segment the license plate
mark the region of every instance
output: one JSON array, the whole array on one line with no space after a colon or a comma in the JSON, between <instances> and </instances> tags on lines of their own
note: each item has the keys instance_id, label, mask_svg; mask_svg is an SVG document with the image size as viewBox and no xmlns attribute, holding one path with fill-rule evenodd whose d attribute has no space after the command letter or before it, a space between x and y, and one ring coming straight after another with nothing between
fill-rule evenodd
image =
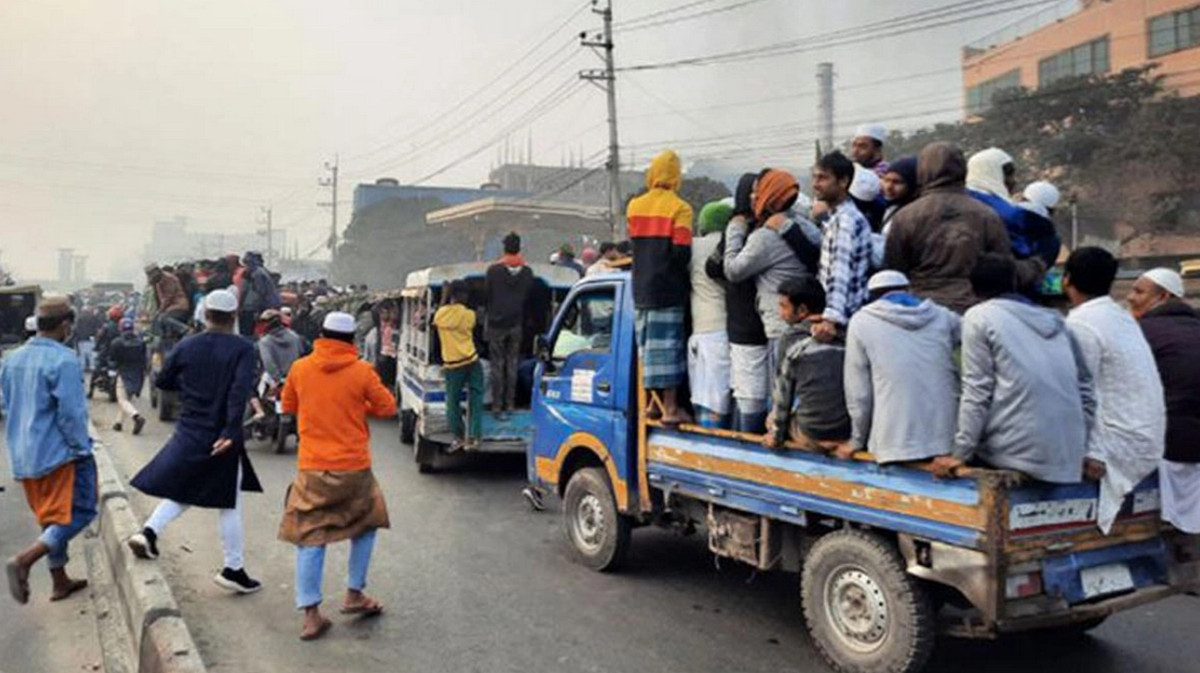
<instances>
[{"instance_id":1,"label":"license plate","mask_svg":"<svg viewBox=\"0 0 1200 673\"><path fill-rule=\"evenodd\" d=\"M1083 569L1080 573L1083 591L1087 599L1128 590L1134 588L1134 582L1129 568L1123 563L1118 563Z\"/></svg>"}]
</instances>

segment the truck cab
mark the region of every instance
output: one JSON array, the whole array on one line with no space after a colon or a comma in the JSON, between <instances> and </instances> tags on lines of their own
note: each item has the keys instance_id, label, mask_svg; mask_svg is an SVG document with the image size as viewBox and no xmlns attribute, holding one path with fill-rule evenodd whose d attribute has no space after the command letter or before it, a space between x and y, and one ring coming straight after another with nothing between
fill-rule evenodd
<instances>
[{"instance_id":1,"label":"truck cab","mask_svg":"<svg viewBox=\"0 0 1200 673\"><path fill-rule=\"evenodd\" d=\"M1106 536L1096 526L1098 484L1043 484L1016 472L978 467L963 468L955 479L936 479L925 463L880 465L865 451L846 461L791 445L779 450L765 449L757 436L693 426L666 427L648 418L645 410L656 402L639 384L630 275L621 273L585 279L572 288L546 336L539 340L533 407L536 428L527 463L530 482L561 497L563 526L571 553L580 563L604 572L620 568L637 527L658 524L686 534L704 530L710 552L763 570L797 573L804 619L814 643L833 668L842 671L920 671L940 635L985 639L1022 631L1083 632L1117 612L1200 587L1200 544L1160 521L1157 476L1148 477L1127 499L1116 524Z\"/></svg>"}]
</instances>

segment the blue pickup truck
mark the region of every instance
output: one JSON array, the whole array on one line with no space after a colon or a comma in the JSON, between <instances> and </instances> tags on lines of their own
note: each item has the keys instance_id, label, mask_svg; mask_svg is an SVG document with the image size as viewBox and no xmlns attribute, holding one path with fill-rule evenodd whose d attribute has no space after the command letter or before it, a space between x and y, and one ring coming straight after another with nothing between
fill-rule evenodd
<instances>
[{"instance_id":1,"label":"blue pickup truck","mask_svg":"<svg viewBox=\"0 0 1200 673\"><path fill-rule=\"evenodd\" d=\"M764 450L757 437L690 426L664 427L646 418L647 392L640 386L633 325L632 287L628 273L588 278L571 288L546 336L539 339L533 406L536 434L527 460L530 480L561 497L564 531L576 560L601 572L618 568L630 547L632 530L645 525L667 526L687 534L703 529L712 553L758 568L799 574L797 600L815 644L835 670L850 672L908 672L922 669L939 634L978 639L1034 629L1077 634L1101 624L1110 614L1200 587L1200 545L1160 522L1157 482L1152 477L1131 494L1112 532L1104 536L1095 525L1098 489L1093 483L1058 486L1036 482L1010 471L971 468L952 479L937 479L922 465L878 465L865 453L847 461L798 449Z\"/></svg>"}]
</instances>

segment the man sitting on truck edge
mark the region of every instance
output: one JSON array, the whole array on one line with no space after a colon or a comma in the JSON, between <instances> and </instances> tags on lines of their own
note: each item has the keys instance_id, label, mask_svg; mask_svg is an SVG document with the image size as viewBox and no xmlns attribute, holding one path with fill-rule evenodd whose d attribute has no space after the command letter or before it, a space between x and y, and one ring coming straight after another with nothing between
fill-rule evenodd
<instances>
[{"instance_id":1,"label":"man sitting on truck edge","mask_svg":"<svg viewBox=\"0 0 1200 673\"><path fill-rule=\"evenodd\" d=\"M1131 311L1138 320L1157 362L1164 389L1167 413L1167 424L1165 453L1159 468L1162 518L1185 534L1200 534L1200 441L1196 440L1200 432L1200 314L1183 300L1185 289L1181 274L1166 268L1156 268L1143 274L1135 283L1128 298Z\"/></svg>"},{"instance_id":2,"label":"man sitting on truck edge","mask_svg":"<svg viewBox=\"0 0 1200 673\"><path fill-rule=\"evenodd\" d=\"M630 202L627 211L628 228L633 247L633 286L638 353L645 388L662 399L661 419L664 424L678 424L690 420L680 408L678 394L686 373L686 307L689 301L689 264L691 255L693 210L677 193L682 182L681 161L674 151L666 150L655 157L646 173L645 184L647 191ZM648 409L653 417L658 410Z\"/></svg>"},{"instance_id":3,"label":"man sitting on truck edge","mask_svg":"<svg viewBox=\"0 0 1200 673\"><path fill-rule=\"evenodd\" d=\"M837 455L844 459L869 448L878 463L922 460L946 453L954 442L959 391L958 373L954 361L954 349L958 345L961 319L953 312L929 300L921 300L910 293L907 276L897 271L880 271L867 283L872 301L852 317L847 333L845 380L846 405L852 421L851 441L838 447Z\"/></svg>"},{"instance_id":4,"label":"man sitting on truck edge","mask_svg":"<svg viewBox=\"0 0 1200 673\"><path fill-rule=\"evenodd\" d=\"M447 301L435 312L434 323L440 339L442 359L442 369L445 385L445 403L447 419L455 440L452 450L477 447L482 435L482 412L484 391L483 372L474 341L473 334L476 323L476 313L468 307L469 293L466 284L456 280L447 287ZM468 391L467 427L464 426L461 404L461 395L465 386Z\"/></svg>"},{"instance_id":5,"label":"man sitting on truck edge","mask_svg":"<svg viewBox=\"0 0 1200 673\"><path fill-rule=\"evenodd\" d=\"M830 343L821 343L811 337L811 325L821 320L825 305L825 290L814 276L805 275L784 282L778 287L780 316L791 327L779 343L781 355L773 391L773 406L763 444L766 448L779 449L789 438L809 450L823 450L822 443L841 442L850 436L850 419L845 405L844 380L845 345L840 339Z\"/></svg>"},{"instance_id":6,"label":"man sitting on truck edge","mask_svg":"<svg viewBox=\"0 0 1200 673\"><path fill-rule=\"evenodd\" d=\"M1163 389L1152 351L1134 318L1110 297L1119 264L1112 254L1100 248L1084 247L1073 252L1065 264L1063 286L1072 307L1066 321L1083 354L1083 359L1093 379L1097 401L1096 419L1089 433L1086 472L1089 477L1101 480L1097 524L1105 534L1109 532L1127 494L1156 469L1163 455L1166 429L1166 412Z\"/></svg>"},{"instance_id":7,"label":"man sitting on truck edge","mask_svg":"<svg viewBox=\"0 0 1200 673\"><path fill-rule=\"evenodd\" d=\"M1073 483L1081 481L1089 420L1095 409L1090 377L1083 365L1081 355L1058 312L1038 306L1017 291L1017 266L1010 255L986 254L980 257L970 277L973 293L984 301L968 310L962 321L962 392L958 415L958 429L952 454L936 457L933 467L938 476L952 476L955 469L975 457L992 466L1022 472L1044 482Z\"/></svg>"},{"instance_id":8,"label":"man sitting on truck edge","mask_svg":"<svg viewBox=\"0 0 1200 673\"><path fill-rule=\"evenodd\" d=\"M504 254L499 261L488 267L485 277L486 337L492 368L492 412L503 420L514 409L526 306L535 280L521 253L521 237L515 232L511 232L503 238Z\"/></svg>"}]
</instances>

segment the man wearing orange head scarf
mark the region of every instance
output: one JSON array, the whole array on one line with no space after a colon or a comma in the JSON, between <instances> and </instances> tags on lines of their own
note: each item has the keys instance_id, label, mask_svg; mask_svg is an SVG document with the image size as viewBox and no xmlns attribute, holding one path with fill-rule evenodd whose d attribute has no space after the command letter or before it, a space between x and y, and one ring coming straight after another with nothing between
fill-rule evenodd
<instances>
[{"instance_id":1,"label":"man wearing orange head scarf","mask_svg":"<svg viewBox=\"0 0 1200 673\"><path fill-rule=\"evenodd\" d=\"M649 390L658 392L662 401L662 422L675 425L689 420L678 404L678 389L682 386L686 373L686 345L685 308L689 301L689 265L691 254L693 210L677 193L682 181L680 158L674 151L666 150L654 158L646 174L646 192L629 203L627 214L629 235L633 245L633 278L636 332L644 386Z\"/></svg>"},{"instance_id":2,"label":"man wearing orange head scarf","mask_svg":"<svg viewBox=\"0 0 1200 673\"><path fill-rule=\"evenodd\" d=\"M768 343L765 358L754 364L760 371L740 372L764 383L761 405L740 409L739 427L751 432L762 432L766 411L766 400L777 360L776 345L789 328L779 314L779 288L786 281L798 278L808 271L780 234L790 221L789 211L799 196L799 186L796 178L786 171L771 169L762 174L757 183L753 205L755 221L765 224L750 232L745 217L735 217L727 228L724 267L725 276L731 283L754 279L757 293L756 307L763 324Z\"/></svg>"}]
</instances>

